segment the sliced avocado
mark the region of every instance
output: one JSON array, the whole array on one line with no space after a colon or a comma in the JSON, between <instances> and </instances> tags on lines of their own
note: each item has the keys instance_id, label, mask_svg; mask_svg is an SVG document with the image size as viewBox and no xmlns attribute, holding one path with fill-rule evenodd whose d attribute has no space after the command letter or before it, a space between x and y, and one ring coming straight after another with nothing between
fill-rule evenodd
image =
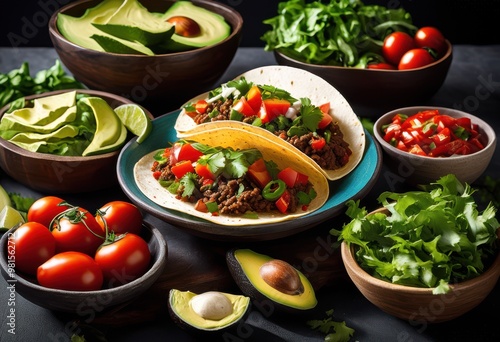
<instances>
[{"instance_id":1,"label":"sliced avocado","mask_svg":"<svg viewBox=\"0 0 500 342\"><path fill-rule=\"evenodd\" d=\"M215 44L220 42L227 38L231 32L231 27L225 20L223 16L206 9L198 6L188 1L177 1L167 10L163 16L163 20L167 20L172 17L183 16L194 20L200 27L201 31L199 35L192 37L185 37L177 34L173 34L170 40L164 43L162 48L166 50L175 51L183 51Z\"/></svg>"},{"instance_id":2,"label":"sliced avocado","mask_svg":"<svg viewBox=\"0 0 500 342\"><path fill-rule=\"evenodd\" d=\"M234 249L227 252L226 259L230 272L239 287L243 293L259 303L267 300L271 300L277 310L294 313L306 312L315 308L317 304L315 292L310 282L303 274L288 263L282 260L276 259L269 256L257 253L249 249ZM269 274L269 270L275 270L275 274Z\"/></svg>"},{"instance_id":3,"label":"sliced avocado","mask_svg":"<svg viewBox=\"0 0 500 342\"><path fill-rule=\"evenodd\" d=\"M99 51L106 51L97 41L91 38L92 35L105 36L118 41L133 50L138 51L146 55L151 55L155 54L149 48L142 44L115 37L104 32L91 24L94 22L101 22L110 17L119 9L123 2L122 0L105 0L94 7L87 9L81 17L75 17L59 13L57 19L57 27L63 36L70 41L80 46Z\"/></svg>"},{"instance_id":4,"label":"sliced avocado","mask_svg":"<svg viewBox=\"0 0 500 342\"><path fill-rule=\"evenodd\" d=\"M101 30L115 37L124 39L132 42L136 41L146 46L151 46L170 39L175 30L172 24L162 19L161 15L157 13L150 13L141 3L136 0L125 0L121 6L109 17L100 16L93 20L92 25Z\"/></svg>"},{"instance_id":5,"label":"sliced avocado","mask_svg":"<svg viewBox=\"0 0 500 342\"><path fill-rule=\"evenodd\" d=\"M95 116L96 122L96 130L93 138L91 142L82 154L84 156L106 153L107 152L115 149L119 146L126 140L127 130L114 111L105 100L99 97L85 97L80 100L91 108Z\"/></svg>"},{"instance_id":6,"label":"sliced avocado","mask_svg":"<svg viewBox=\"0 0 500 342\"><path fill-rule=\"evenodd\" d=\"M168 309L171 317L175 323L184 329L193 331L206 332L225 331L238 324L246 315L250 310L250 298L246 296L214 291L197 294L190 291L182 291L175 289L171 289L169 293Z\"/></svg>"}]
</instances>

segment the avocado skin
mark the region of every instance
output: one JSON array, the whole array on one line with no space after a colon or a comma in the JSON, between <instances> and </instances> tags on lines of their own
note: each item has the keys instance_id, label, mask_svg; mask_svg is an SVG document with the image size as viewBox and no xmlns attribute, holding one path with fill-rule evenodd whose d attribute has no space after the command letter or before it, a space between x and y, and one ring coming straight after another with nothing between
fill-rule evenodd
<instances>
[{"instance_id":1,"label":"avocado skin","mask_svg":"<svg viewBox=\"0 0 500 342\"><path fill-rule=\"evenodd\" d=\"M268 317L274 314L310 314L315 312L316 306L316 299L314 298L315 305L302 308L290 306L280 302L279 300L263 293L253 285L246 273L244 271L239 261L235 256L235 252L239 250L243 252L243 249L234 248L226 252L226 260L230 273L238 286L243 293L252 299L253 307L258 310L267 317ZM261 255L251 250L247 249L244 252L251 253L257 256L268 256ZM304 286L310 286L312 291L312 285L308 282Z\"/></svg>"},{"instance_id":2,"label":"avocado skin","mask_svg":"<svg viewBox=\"0 0 500 342\"><path fill-rule=\"evenodd\" d=\"M223 338L223 340L236 340L231 337L238 336L238 330L241 329L241 326L246 324L245 321L252 309L251 301L249 301L246 310L240 318L230 324L212 329L208 329L198 328L186 322L177 314L172 305L171 297L177 292L182 292L172 288L169 292L168 305L168 312L171 319L179 328L200 339L213 340L213 338Z\"/></svg>"}]
</instances>

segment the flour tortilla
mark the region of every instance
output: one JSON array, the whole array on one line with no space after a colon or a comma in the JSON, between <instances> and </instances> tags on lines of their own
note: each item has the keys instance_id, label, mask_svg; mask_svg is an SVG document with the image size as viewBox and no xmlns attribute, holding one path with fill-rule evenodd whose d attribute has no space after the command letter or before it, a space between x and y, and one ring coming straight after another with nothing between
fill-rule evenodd
<instances>
[{"instance_id":1,"label":"flour tortilla","mask_svg":"<svg viewBox=\"0 0 500 342\"><path fill-rule=\"evenodd\" d=\"M276 144L264 137L238 129L227 127L199 132L191 136L189 140L212 146L217 146L225 148L230 147L234 149L244 149L255 148L261 151L264 159L274 161L280 170L289 166L302 173L307 174L317 194L316 198L312 200L306 211L298 209L296 213L284 215L278 211L271 213L259 213L259 219L254 219L227 215L213 216L209 213L204 213L194 209L194 204L178 200L153 177L151 167L154 160L153 157L157 151L152 151L140 159L134 167L134 175L136 183L145 196L160 206L207 220L220 225L237 226L275 223L293 219L310 213L322 207L327 200L329 195L328 181L322 173L311 163L309 158L295 152L286 146Z\"/></svg>"},{"instance_id":2,"label":"flour tortilla","mask_svg":"<svg viewBox=\"0 0 500 342\"><path fill-rule=\"evenodd\" d=\"M309 98L312 104L319 106L324 103L330 102L330 114L338 124L344 136L344 140L348 143L352 153L347 164L340 169L332 170L321 169L316 163L310 159L313 164L322 171L328 180L337 180L349 174L361 161L365 148L365 131L359 119L343 96L331 85L320 77L302 69L285 66L266 66L247 71L234 79L244 77L249 81L261 85L271 85L286 90L295 98L299 99L303 97ZM301 151L265 129L240 122L227 120L205 123L198 125L189 117L183 109L179 115L174 127L179 137L188 137L197 132L225 126L238 127L267 137L276 143L289 146L303 155ZM200 99L208 99L208 92L191 99L188 103L195 102Z\"/></svg>"}]
</instances>

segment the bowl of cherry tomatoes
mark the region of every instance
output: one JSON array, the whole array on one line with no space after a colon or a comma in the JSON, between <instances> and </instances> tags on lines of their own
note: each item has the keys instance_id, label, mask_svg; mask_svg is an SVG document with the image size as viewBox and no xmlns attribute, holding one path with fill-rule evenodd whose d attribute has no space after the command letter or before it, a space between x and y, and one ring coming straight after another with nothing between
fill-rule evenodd
<instances>
[{"instance_id":1,"label":"bowl of cherry tomatoes","mask_svg":"<svg viewBox=\"0 0 500 342\"><path fill-rule=\"evenodd\" d=\"M412 185L428 184L447 174L454 174L463 183L471 184L482 175L492 159L496 146L496 135L492 127L486 122L478 117L456 109L439 107L414 106L396 109L388 112L376 120L373 130L375 138L382 148L384 155L384 160L393 174L392 179L399 182L405 182Z\"/></svg>"},{"instance_id":2,"label":"bowl of cherry tomatoes","mask_svg":"<svg viewBox=\"0 0 500 342\"><path fill-rule=\"evenodd\" d=\"M15 282L16 293L35 304L53 311L96 315L106 310L134 299L150 288L163 272L167 258L167 245L161 232L151 224L143 220L142 214L136 206L128 202L114 201L105 204L94 212L71 204L58 197L46 196L35 201L28 211L27 221L5 232L0 241L0 263L2 276L9 282Z\"/></svg>"},{"instance_id":3,"label":"bowl of cherry tomatoes","mask_svg":"<svg viewBox=\"0 0 500 342\"><path fill-rule=\"evenodd\" d=\"M386 36L380 51L374 54L373 60L354 67L347 67L332 65L308 63L283 53L279 49L274 51L275 58L278 64L290 66L307 70L323 78L338 89L356 111L366 117L376 117L392 108L415 105L431 98L442 86L446 78L452 61L453 51L452 45L442 34L439 30L433 27L422 27L413 35L404 32L396 31Z\"/></svg>"}]
</instances>

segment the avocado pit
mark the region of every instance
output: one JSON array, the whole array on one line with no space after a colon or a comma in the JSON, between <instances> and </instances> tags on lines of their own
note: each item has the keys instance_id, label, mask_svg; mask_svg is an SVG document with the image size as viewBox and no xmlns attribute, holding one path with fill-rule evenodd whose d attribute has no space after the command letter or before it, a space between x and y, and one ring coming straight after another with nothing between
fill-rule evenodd
<instances>
[{"instance_id":1,"label":"avocado pit","mask_svg":"<svg viewBox=\"0 0 500 342\"><path fill-rule=\"evenodd\" d=\"M282 260L274 259L265 263L261 266L259 271L262 278L268 285L283 293L291 295L301 295L304 291L304 287L301 281L297 270L288 263Z\"/></svg>"},{"instance_id":2,"label":"avocado pit","mask_svg":"<svg viewBox=\"0 0 500 342\"><path fill-rule=\"evenodd\" d=\"M185 37L198 37L201 33L201 28L199 24L194 20L188 17L178 15L180 16L173 16L165 20L175 26L175 34Z\"/></svg>"},{"instance_id":3,"label":"avocado pit","mask_svg":"<svg viewBox=\"0 0 500 342\"><path fill-rule=\"evenodd\" d=\"M205 319L216 320L220 320L228 316L233 313L233 308L230 300L223 294L219 292L214 291L210 291L194 296L189 302L191 307L196 314Z\"/></svg>"}]
</instances>

